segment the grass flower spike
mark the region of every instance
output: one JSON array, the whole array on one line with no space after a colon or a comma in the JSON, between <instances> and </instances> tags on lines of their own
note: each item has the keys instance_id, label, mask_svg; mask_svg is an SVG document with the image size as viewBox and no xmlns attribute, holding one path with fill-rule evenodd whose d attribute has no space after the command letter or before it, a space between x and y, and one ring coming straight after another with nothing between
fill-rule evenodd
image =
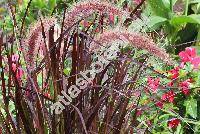
<instances>
[{"instance_id":1,"label":"grass flower spike","mask_svg":"<svg viewBox=\"0 0 200 134\"><path fill-rule=\"evenodd\" d=\"M138 33L124 31L114 30L112 31L108 31L101 34L94 39L96 41L91 44L90 52L91 51L97 51L101 48L100 47L99 43L102 43L100 44L106 46L109 44L107 43L113 42L117 40L120 40L129 43L135 47L137 48L146 50L153 55L157 57L170 64L174 63L170 60L169 56L165 51L165 50L159 47L149 38Z\"/></svg>"}]
</instances>

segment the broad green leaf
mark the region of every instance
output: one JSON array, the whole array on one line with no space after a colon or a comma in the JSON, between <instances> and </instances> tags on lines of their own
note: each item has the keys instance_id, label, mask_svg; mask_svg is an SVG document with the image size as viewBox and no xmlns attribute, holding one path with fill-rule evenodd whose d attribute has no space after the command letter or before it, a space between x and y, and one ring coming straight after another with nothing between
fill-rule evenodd
<instances>
[{"instance_id":1,"label":"broad green leaf","mask_svg":"<svg viewBox=\"0 0 200 134\"><path fill-rule=\"evenodd\" d=\"M174 6L176 4L177 0L162 0L165 6L170 9L170 2L172 2L172 6Z\"/></svg>"},{"instance_id":2,"label":"broad green leaf","mask_svg":"<svg viewBox=\"0 0 200 134\"><path fill-rule=\"evenodd\" d=\"M151 16L149 21L148 24L148 28L155 29L161 25L166 21L167 21L167 19L162 17L156 16Z\"/></svg>"},{"instance_id":3,"label":"broad green leaf","mask_svg":"<svg viewBox=\"0 0 200 134\"><path fill-rule=\"evenodd\" d=\"M49 8L51 9L55 9L54 8L56 5L56 0L49 0L49 1L48 5L49 3Z\"/></svg>"},{"instance_id":4,"label":"broad green leaf","mask_svg":"<svg viewBox=\"0 0 200 134\"><path fill-rule=\"evenodd\" d=\"M38 1L34 1L37 2L34 4L40 8L44 8L45 6L45 2L42 0L36 0Z\"/></svg>"},{"instance_id":5,"label":"broad green leaf","mask_svg":"<svg viewBox=\"0 0 200 134\"><path fill-rule=\"evenodd\" d=\"M193 15L185 16L185 15L173 17L170 21L171 24L174 25L181 25L187 23L193 23L200 24L200 15L192 14Z\"/></svg>"},{"instance_id":6,"label":"broad green leaf","mask_svg":"<svg viewBox=\"0 0 200 134\"><path fill-rule=\"evenodd\" d=\"M170 8L168 4L165 3L169 3L165 1L167 0L148 0L148 4L150 5L152 12L153 10L154 15L166 18L170 19L168 18L170 18L170 14L172 14L170 10Z\"/></svg>"},{"instance_id":7,"label":"broad green leaf","mask_svg":"<svg viewBox=\"0 0 200 134\"><path fill-rule=\"evenodd\" d=\"M173 38L175 39L175 44L181 44L187 42L189 42L195 40L198 32L198 25L194 23L187 23L184 28L183 25L176 26L177 29L178 27L181 28ZM179 46L178 45L177 50L184 50L180 48L184 46L181 46L183 45Z\"/></svg>"},{"instance_id":8,"label":"broad green leaf","mask_svg":"<svg viewBox=\"0 0 200 134\"><path fill-rule=\"evenodd\" d=\"M186 100L184 103L184 104L186 107L186 113L192 117L196 119L197 115L197 101L195 99L191 98L190 100Z\"/></svg>"},{"instance_id":9,"label":"broad green leaf","mask_svg":"<svg viewBox=\"0 0 200 134\"><path fill-rule=\"evenodd\" d=\"M168 7L166 8L170 9L170 0L162 0L164 5L166 6L164 7Z\"/></svg>"}]
</instances>

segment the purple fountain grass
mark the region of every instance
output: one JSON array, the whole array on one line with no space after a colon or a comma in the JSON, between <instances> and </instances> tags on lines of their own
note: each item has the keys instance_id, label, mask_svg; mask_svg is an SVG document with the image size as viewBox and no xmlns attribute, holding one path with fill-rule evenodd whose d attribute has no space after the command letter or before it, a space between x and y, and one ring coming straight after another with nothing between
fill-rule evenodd
<instances>
[{"instance_id":1,"label":"purple fountain grass","mask_svg":"<svg viewBox=\"0 0 200 134\"><path fill-rule=\"evenodd\" d=\"M30 31L27 38L24 41L25 47L26 51L25 49L26 56L27 56L25 60L26 60L29 68L32 69L33 69L34 65L34 60L38 50L41 45L44 45L44 41L42 33L42 25L44 29L45 36L48 37L48 34L47 34L50 27L55 25L56 23L56 19L54 18L44 18L46 19L42 19L42 23L41 25L41 21L37 21L34 25L31 26Z\"/></svg>"},{"instance_id":2,"label":"purple fountain grass","mask_svg":"<svg viewBox=\"0 0 200 134\"><path fill-rule=\"evenodd\" d=\"M65 28L69 28L70 27L79 20L90 16L93 13L97 12L102 13L106 13L116 15L120 17L118 18L122 18L122 16L126 16L130 14L129 13L121 9L110 3L106 2L94 1L89 0L87 1L83 1L79 2L73 6L72 5L72 9L66 13L65 26Z\"/></svg>"},{"instance_id":3,"label":"purple fountain grass","mask_svg":"<svg viewBox=\"0 0 200 134\"><path fill-rule=\"evenodd\" d=\"M173 64L173 62L163 48L158 47L153 41L153 40L149 38L146 36L142 35L139 33L130 32L122 30L122 31L117 30L113 30L111 31L107 31L99 35L95 38L93 43L91 45L90 51L99 51L99 50L101 46L102 45L106 47L107 46L112 42L116 42L118 40L130 43L132 43L130 44L137 48L146 50L153 55L159 58L165 62L169 64Z\"/></svg>"}]
</instances>

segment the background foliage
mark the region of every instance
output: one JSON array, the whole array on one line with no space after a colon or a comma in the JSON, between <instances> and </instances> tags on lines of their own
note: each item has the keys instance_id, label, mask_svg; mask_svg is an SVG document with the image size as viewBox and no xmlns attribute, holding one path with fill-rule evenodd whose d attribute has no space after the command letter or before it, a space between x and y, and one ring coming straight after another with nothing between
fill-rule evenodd
<instances>
[{"instance_id":1,"label":"background foliage","mask_svg":"<svg viewBox=\"0 0 200 134\"><path fill-rule=\"evenodd\" d=\"M200 133L200 117L199 113L200 99L199 95L200 77L199 65L200 61L199 55L200 55L199 41L200 37L200 0L132 0L87 1L63 0L12 0L0 1L0 81L1 88L0 93L0 133L69 133L111 133L115 134L122 133L172 133L181 134ZM91 64L97 61L97 55L107 50L117 51L117 55L110 59L104 55L105 60L109 60L109 64L105 65L103 71L96 74L90 82L72 102L69 106L65 106L65 108L61 114L57 115L50 108L53 103L57 102L62 90L67 91L71 85L76 85L80 72L91 69ZM91 52L90 47L96 43L98 49ZM115 50L112 46L118 46L120 51ZM170 53L170 58L165 52ZM93 2L97 6L92 6ZM99 47L103 45L107 47Z\"/></svg>"}]
</instances>

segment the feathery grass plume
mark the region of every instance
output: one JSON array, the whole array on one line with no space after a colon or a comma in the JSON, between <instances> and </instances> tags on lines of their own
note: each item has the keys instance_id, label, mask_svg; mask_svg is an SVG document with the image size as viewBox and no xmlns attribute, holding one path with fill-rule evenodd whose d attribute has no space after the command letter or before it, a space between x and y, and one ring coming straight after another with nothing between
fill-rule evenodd
<instances>
[{"instance_id":1,"label":"feathery grass plume","mask_svg":"<svg viewBox=\"0 0 200 134\"><path fill-rule=\"evenodd\" d=\"M44 42L42 32L42 26L43 26L46 38L48 38L48 34L47 34L50 27L55 25L56 23L56 19L54 18L44 18L46 19L42 19L42 25L40 20L35 23L35 24L31 26L30 31L27 38L26 38L24 42L25 42L25 49L28 49L24 51L26 51L26 57L25 61L26 60L28 65L30 69L33 69L34 65L34 60L38 50L41 45L44 45ZM48 39L47 40L48 42Z\"/></svg>"},{"instance_id":2,"label":"feathery grass plume","mask_svg":"<svg viewBox=\"0 0 200 134\"><path fill-rule=\"evenodd\" d=\"M75 23L79 20L83 18L89 17L92 13L96 12L105 13L111 14L119 16L119 18L122 18L122 16L126 16L130 14L129 13L119 8L112 4L107 2L103 2L98 0L96 1L89 0L87 1L81 1L72 6L72 9L66 13L65 26L66 29L72 27L74 23Z\"/></svg>"},{"instance_id":3,"label":"feathery grass plume","mask_svg":"<svg viewBox=\"0 0 200 134\"><path fill-rule=\"evenodd\" d=\"M137 48L146 50L153 55L159 58L165 62L169 64L173 64L173 62L170 58L169 56L165 51L165 50L159 47L154 43L152 39L151 39L146 36L142 35L139 33L130 32L122 30L123 31L116 30L112 30L114 31L107 31L97 36L91 44L90 51L97 51L100 49L101 45L106 47L107 45L108 47L109 43L116 42L114 41L118 40L129 43L135 47Z\"/></svg>"}]
</instances>

